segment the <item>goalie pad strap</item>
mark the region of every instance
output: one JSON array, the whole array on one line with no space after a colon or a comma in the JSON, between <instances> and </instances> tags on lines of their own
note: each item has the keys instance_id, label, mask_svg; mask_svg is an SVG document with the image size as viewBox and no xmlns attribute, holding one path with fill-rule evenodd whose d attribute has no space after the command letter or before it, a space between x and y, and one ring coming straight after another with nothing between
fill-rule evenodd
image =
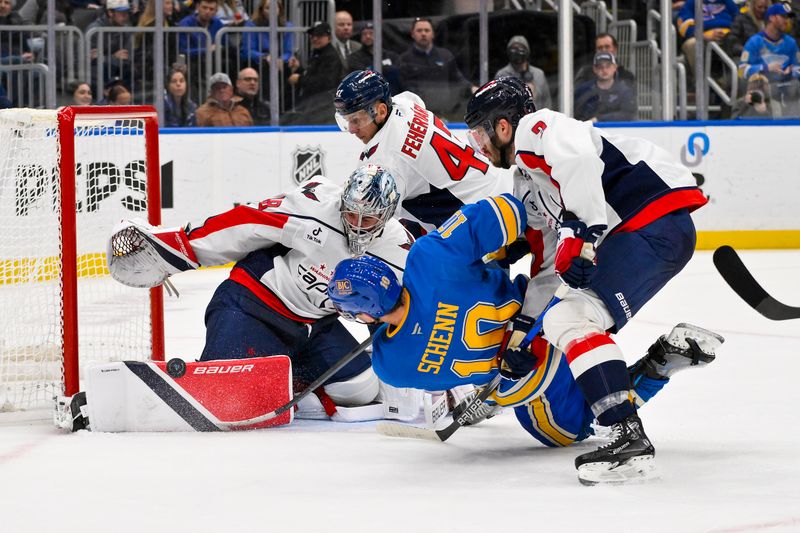
<instances>
[{"instance_id":1,"label":"goalie pad strap","mask_svg":"<svg viewBox=\"0 0 800 533\"><path fill-rule=\"evenodd\" d=\"M325 392L323 387L320 387L313 391L313 392L319 399L327 415L331 418L337 411L337 406L327 393Z\"/></svg>"}]
</instances>

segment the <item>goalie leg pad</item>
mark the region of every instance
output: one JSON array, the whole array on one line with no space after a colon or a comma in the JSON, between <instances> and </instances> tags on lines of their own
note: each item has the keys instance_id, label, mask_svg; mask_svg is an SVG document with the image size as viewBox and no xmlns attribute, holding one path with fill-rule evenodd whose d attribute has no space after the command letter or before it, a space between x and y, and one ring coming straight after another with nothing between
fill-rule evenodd
<instances>
[{"instance_id":1,"label":"goalie leg pad","mask_svg":"<svg viewBox=\"0 0 800 533\"><path fill-rule=\"evenodd\" d=\"M172 377L166 370L166 362L120 362L89 366L86 371L88 417L93 431L117 432L132 431L216 431L225 429L224 423L251 419L271 411L289 401L291 397L291 362L285 355L250 359L186 363L186 373L179 377ZM288 424L293 419L293 409L279 416L261 423L235 429L251 429Z\"/></svg>"},{"instance_id":2,"label":"goalie leg pad","mask_svg":"<svg viewBox=\"0 0 800 533\"><path fill-rule=\"evenodd\" d=\"M329 383L324 386L325 393L333 400L338 407L354 407L367 405L375 400L379 392L379 381L371 367L359 374L347 380L334 383Z\"/></svg>"}]
</instances>

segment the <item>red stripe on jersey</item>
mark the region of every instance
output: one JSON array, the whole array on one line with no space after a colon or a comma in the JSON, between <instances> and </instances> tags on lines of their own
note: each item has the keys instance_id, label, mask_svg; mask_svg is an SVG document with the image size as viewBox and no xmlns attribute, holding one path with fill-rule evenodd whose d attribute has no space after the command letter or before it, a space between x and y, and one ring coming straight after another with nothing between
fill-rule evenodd
<instances>
[{"instance_id":1,"label":"red stripe on jersey","mask_svg":"<svg viewBox=\"0 0 800 533\"><path fill-rule=\"evenodd\" d=\"M234 267L229 277L232 280L247 288L258 298L270 308L281 315L292 320L304 323L313 323L317 320L299 316L288 309L278 296L261 283L255 279L243 269Z\"/></svg>"},{"instance_id":2,"label":"red stripe on jersey","mask_svg":"<svg viewBox=\"0 0 800 533\"><path fill-rule=\"evenodd\" d=\"M522 161L525 166L531 169L539 169L546 173L549 177L551 175L552 167L548 165L543 157L531 152L518 151L516 154Z\"/></svg>"},{"instance_id":3,"label":"red stripe on jersey","mask_svg":"<svg viewBox=\"0 0 800 533\"><path fill-rule=\"evenodd\" d=\"M525 232L525 237L530 247L532 255L533 255L530 268L530 277L533 278L540 271L543 262L544 246L542 231L540 230L535 230L529 227L526 227Z\"/></svg>"},{"instance_id":4,"label":"red stripe on jersey","mask_svg":"<svg viewBox=\"0 0 800 533\"><path fill-rule=\"evenodd\" d=\"M239 206L224 213L209 218L202 226L191 230L189 237L190 241L206 237L213 233L240 225L249 224L255 224L275 227L281 229L284 227L289 218L287 215L258 210L245 206Z\"/></svg>"},{"instance_id":5,"label":"red stripe on jersey","mask_svg":"<svg viewBox=\"0 0 800 533\"><path fill-rule=\"evenodd\" d=\"M585 337L572 341L566 346L565 353L568 363L570 363L582 355L592 350L605 345L614 344L613 341L607 333L594 333Z\"/></svg>"},{"instance_id":6,"label":"red stripe on jersey","mask_svg":"<svg viewBox=\"0 0 800 533\"><path fill-rule=\"evenodd\" d=\"M691 212L706 204L708 200L698 188L691 189L675 190L661 197L647 205L635 215L623 224L614 229L612 233L635 231L649 224L655 220L678 209L688 208Z\"/></svg>"},{"instance_id":7,"label":"red stripe on jersey","mask_svg":"<svg viewBox=\"0 0 800 533\"><path fill-rule=\"evenodd\" d=\"M434 126L441 131L442 131L448 134L448 135L452 135L448 128L445 125L441 119L435 115L433 115L433 118Z\"/></svg>"}]
</instances>

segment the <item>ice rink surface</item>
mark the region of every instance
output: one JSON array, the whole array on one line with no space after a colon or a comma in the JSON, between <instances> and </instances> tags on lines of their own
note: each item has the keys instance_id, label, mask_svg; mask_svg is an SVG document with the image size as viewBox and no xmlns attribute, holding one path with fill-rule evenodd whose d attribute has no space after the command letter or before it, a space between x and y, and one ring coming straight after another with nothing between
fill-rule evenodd
<instances>
[{"instance_id":1,"label":"ice rink surface","mask_svg":"<svg viewBox=\"0 0 800 533\"><path fill-rule=\"evenodd\" d=\"M476 427L462 429L444 444L378 436L372 423L348 424L300 421L283 428L220 434L138 434L62 433L46 423L12 421L10 415L0 415L0 532L270 532L465 532L470 531L695 532L800 531L800 415L800 320L774 322L761 317L733 293L714 270L709 252L702 252L616 337L629 363L638 359L658 336L683 320L717 331L727 339L710 367L681 373L640 413L656 448L661 480L643 484L609 487L585 487L578 484L572 460L600 443L596 438L565 449L545 449L520 428L510 411ZM166 299L167 356L197 357L204 341L203 310L217 283L226 277L226 271L214 270L183 274L173 279L181 292L180 300ZM769 293L787 304L800 306L800 251L742 252L742 258Z\"/></svg>"}]
</instances>

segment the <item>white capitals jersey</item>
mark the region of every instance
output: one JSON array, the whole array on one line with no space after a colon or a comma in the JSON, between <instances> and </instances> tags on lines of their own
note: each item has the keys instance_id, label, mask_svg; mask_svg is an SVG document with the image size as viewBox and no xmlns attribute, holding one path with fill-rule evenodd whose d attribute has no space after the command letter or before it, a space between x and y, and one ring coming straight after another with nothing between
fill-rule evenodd
<instances>
[{"instance_id":1,"label":"white capitals jersey","mask_svg":"<svg viewBox=\"0 0 800 533\"><path fill-rule=\"evenodd\" d=\"M438 227L463 205L488 197L512 192L512 179L510 171L493 167L487 159L449 131L442 121L425 108L420 98L413 93L405 92L393 97L392 110L385 124L366 145L360 157L360 164L372 163L385 167L391 172L397 182L401 205L395 216L418 222L427 233Z\"/></svg>"},{"instance_id":2,"label":"white capitals jersey","mask_svg":"<svg viewBox=\"0 0 800 533\"><path fill-rule=\"evenodd\" d=\"M189 242L200 264L204 266L220 265L235 261L230 278L251 290L255 296L275 311L293 320L310 322L336 312L327 295L327 286L339 261L351 257L340 216L340 198L342 187L321 176L317 176L288 194L265 200L256 205L239 206L229 211L210 217L201 224L187 228ZM397 219L388 221L380 235L371 242L366 253L389 264L401 280L411 239Z\"/></svg>"},{"instance_id":3,"label":"white capitals jersey","mask_svg":"<svg viewBox=\"0 0 800 533\"><path fill-rule=\"evenodd\" d=\"M535 228L546 226L557 230L566 210L588 226L602 225L607 227L598 243L609 233L637 230L668 213L685 208L691 211L707 203L691 172L666 151L645 140L611 134L552 110L542 109L526 116L520 121L515 134L515 159L519 169L515 181L531 181L529 200L538 200L538 216L529 217L529 225ZM519 185L515 185L517 197L521 199Z\"/></svg>"}]
</instances>

